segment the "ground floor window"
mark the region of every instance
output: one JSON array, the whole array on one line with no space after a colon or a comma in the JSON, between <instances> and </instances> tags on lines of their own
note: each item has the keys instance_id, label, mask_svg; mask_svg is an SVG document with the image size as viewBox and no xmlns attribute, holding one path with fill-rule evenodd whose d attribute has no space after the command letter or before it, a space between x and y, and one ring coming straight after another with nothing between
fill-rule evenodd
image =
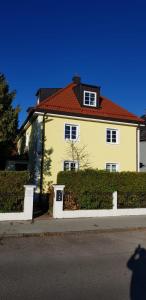
<instances>
[{"instance_id":1,"label":"ground floor window","mask_svg":"<svg viewBox=\"0 0 146 300\"><path fill-rule=\"evenodd\" d=\"M106 163L106 170L110 172L117 172L119 167L120 166L116 163Z\"/></svg>"},{"instance_id":2,"label":"ground floor window","mask_svg":"<svg viewBox=\"0 0 146 300\"><path fill-rule=\"evenodd\" d=\"M78 162L76 161L64 161L64 171L72 171L73 169L73 171L78 169Z\"/></svg>"}]
</instances>

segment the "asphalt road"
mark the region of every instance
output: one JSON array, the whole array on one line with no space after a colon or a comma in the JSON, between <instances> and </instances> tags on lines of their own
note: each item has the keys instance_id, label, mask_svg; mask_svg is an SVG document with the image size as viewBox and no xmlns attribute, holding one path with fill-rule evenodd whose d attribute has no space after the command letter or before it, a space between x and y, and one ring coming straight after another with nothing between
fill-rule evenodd
<instances>
[{"instance_id":1,"label":"asphalt road","mask_svg":"<svg viewBox=\"0 0 146 300\"><path fill-rule=\"evenodd\" d=\"M129 299L136 300L142 300L146 299L146 259L145 250L138 249L137 260L132 255L139 244L146 249L146 231L134 231L114 233L95 233L69 234L60 236L19 238L6 238L0 240L0 300L18 299L25 300L33 299L68 300L77 299L84 300L88 299L95 300L125 300Z\"/></svg>"}]
</instances>

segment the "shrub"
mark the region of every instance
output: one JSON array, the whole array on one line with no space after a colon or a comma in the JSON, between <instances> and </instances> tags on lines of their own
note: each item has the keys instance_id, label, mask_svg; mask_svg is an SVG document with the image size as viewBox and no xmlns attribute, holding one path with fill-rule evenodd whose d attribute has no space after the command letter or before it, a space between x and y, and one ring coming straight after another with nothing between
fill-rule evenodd
<instances>
[{"instance_id":1,"label":"shrub","mask_svg":"<svg viewBox=\"0 0 146 300\"><path fill-rule=\"evenodd\" d=\"M86 191L81 194L80 198L78 198L77 203L79 204L79 208L82 209L111 209L112 207L112 193L106 193L108 192L103 193L99 192L88 192Z\"/></svg>"},{"instance_id":2,"label":"shrub","mask_svg":"<svg viewBox=\"0 0 146 300\"><path fill-rule=\"evenodd\" d=\"M0 171L0 212L12 212L21 211L23 210L24 196L24 185L29 183L29 173L25 171Z\"/></svg>"},{"instance_id":3,"label":"shrub","mask_svg":"<svg viewBox=\"0 0 146 300\"><path fill-rule=\"evenodd\" d=\"M132 191L134 192L118 192L118 208L146 208L146 192L136 192Z\"/></svg>"},{"instance_id":4,"label":"shrub","mask_svg":"<svg viewBox=\"0 0 146 300\"><path fill-rule=\"evenodd\" d=\"M123 193L119 198L119 207L139 207L144 204L140 204L140 196L139 196L141 192L146 193L146 173L128 172L122 172L110 173L106 171L102 171L90 169L85 170L66 172L61 172L58 174L57 183L60 184L65 184L65 193L73 193L75 201L78 204L79 208L88 209L96 208L103 209L107 209L112 208L112 193L115 191L126 193L130 193L131 196L126 200L126 195L125 197Z\"/></svg>"}]
</instances>

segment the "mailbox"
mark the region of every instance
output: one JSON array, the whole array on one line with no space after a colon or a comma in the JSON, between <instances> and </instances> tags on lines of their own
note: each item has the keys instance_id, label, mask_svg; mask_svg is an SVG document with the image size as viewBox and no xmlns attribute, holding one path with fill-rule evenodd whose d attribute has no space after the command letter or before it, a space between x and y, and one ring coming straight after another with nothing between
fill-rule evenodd
<instances>
[{"instance_id":1,"label":"mailbox","mask_svg":"<svg viewBox=\"0 0 146 300\"><path fill-rule=\"evenodd\" d=\"M63 194L62 190L57 190L56 201L62 201L63 200L62 197L63 199Z\"/></svg>"}]
</instances>

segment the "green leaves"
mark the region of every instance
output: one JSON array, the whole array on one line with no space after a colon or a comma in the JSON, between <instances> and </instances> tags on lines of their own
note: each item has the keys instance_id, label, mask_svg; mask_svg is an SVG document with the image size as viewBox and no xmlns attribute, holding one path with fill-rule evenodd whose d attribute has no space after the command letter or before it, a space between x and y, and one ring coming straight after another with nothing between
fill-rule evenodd
<instances>
[{"instance_id":1,"label":"green leaves","mask_svg":"<svg viewBox=\"0 0 146 300\"><path fill-rule=\"evenodd\" d=\"M13 108L12 106L12 102L16 95L15 91L10 92L9 90L9 86L4 75L0 73L0 151L1 155L0 162L0 169L3 169L5 164L4 161L11 155L12 147L14 147L14 141L17 133L18 123L18 114L20 110L19 107Z\"/></svg>"},{"instance_id":2,"label":"green leaves","mask_svg":"<svg viewBox=\"0 0 146 300\"><path fill-rule=\"evenodd\" d=\"M2 105L3 109L3 110L7 110L12 104L12 102L16 95L16 91L9 92L9 87L8 82L7 82L5 77L3 73L2 75L0 72L0 105Z\"/></svg>"},{"instance_id":3,"label":"green leaves","mask_svg":"<svg viewBox=\"0 0 146 300\"><path fill-rule=\"evenodd\" d=\"M23 210L24 198L24 185L28 183L30 178L29 177L29 173L26 171L0 171L0 212L19 212Z\"/></svg>"},{"instance_id":4,"label":"green leaves","mask_svg":"<svg viewBox=\"0 0 146 300\"><path fill-rule=\"evenodd\" d=\"M128 172L116 172L110 173L106 171L90 169L85 170L65 172L61 172L58 174L57 183L60 184L65 184L65 192L70 193L74 196L75 201L81 209L103 209L107 209L112 208L112 192L118 191L118 202L119 208L130 207L145 207L146 205L145 196L146 198L146 173Z\"/></svg>"}]
</instances>

